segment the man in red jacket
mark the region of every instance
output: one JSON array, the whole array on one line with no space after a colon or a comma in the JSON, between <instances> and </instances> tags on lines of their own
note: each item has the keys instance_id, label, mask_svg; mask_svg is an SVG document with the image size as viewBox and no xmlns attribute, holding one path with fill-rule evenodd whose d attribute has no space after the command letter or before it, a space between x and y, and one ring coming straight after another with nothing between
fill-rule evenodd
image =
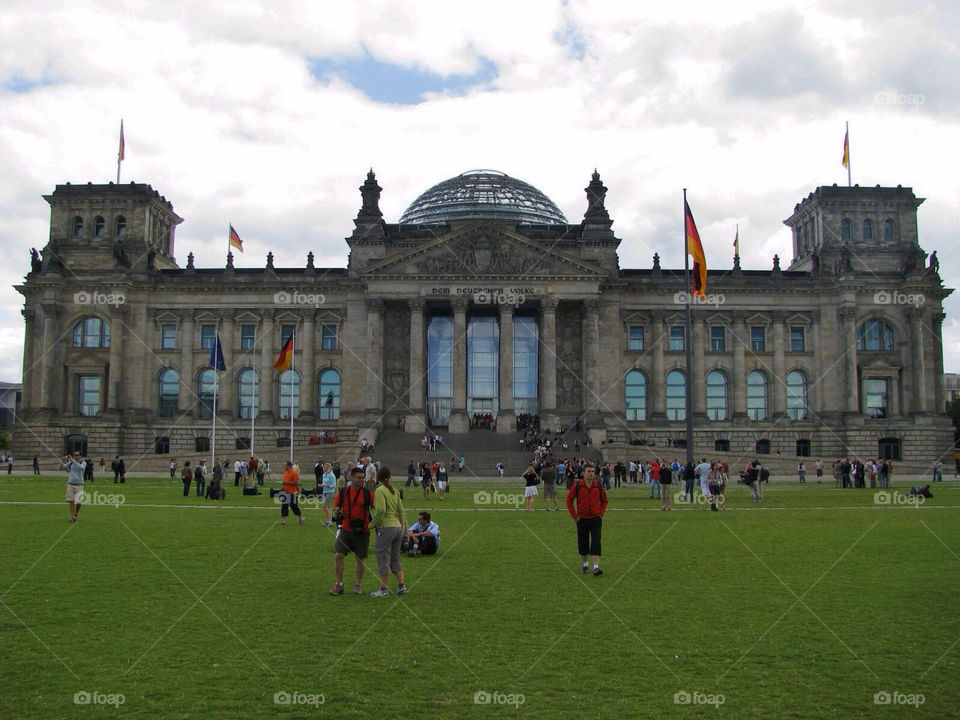
<instances>
[{"instance_id":1,"label":"man in red jacket","mask_svg":"<svg viewBox=\"0 0 960 720\"><path fill-rule=\"evenodd\" d=\"M593 576L603 575L599 565L599 560L601 553L601 539L602 517L607 506L607 497L605 489L596 481L596 469L594 465L587 465L583 471L583 479L577 481L569 489L566 498L566 504L569 512L577 524L578 549L582 562L581 573L588 573L588 556L593 556Z\"/></svg>"}]
</instances>

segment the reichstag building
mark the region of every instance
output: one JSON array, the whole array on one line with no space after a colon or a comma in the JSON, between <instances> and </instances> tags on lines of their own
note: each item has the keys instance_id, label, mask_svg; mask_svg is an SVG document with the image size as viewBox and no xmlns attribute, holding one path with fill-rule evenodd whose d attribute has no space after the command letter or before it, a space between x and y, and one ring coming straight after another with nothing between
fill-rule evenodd
<instances>
[{"instance_id":1,"label":"reichstag building","mask_svg":"<svg viewBox=\"0 0 960 720\"><path fill-rule=\"evenodd\" d=\"M387 222L379 209L381 189L372 170L362 183L346 268L317 268L310 252L300 267L275 267L270 253L263 267L196 267L192 253L175 257L175 228L183 221L166 198L146 184L59 185L45 198L51 207L50 236L18 289L24 297L25 336L22 414L14 436L16 455L50 457L78 447L94 457L121 454L135 464L208 451L215 391L218 447L229 457L255 443L255 450L287 445L292 420L295 447L303 451L321 439L374 440L386 428L414 433L514 432L516 415L532 413L552 427L578 422L596 445L622 458L624 447L672 448L685 443L686 343L692 347L692 402L696 454L883 457L928 463L953 445L952 428L944 413L941 326L945 296L935 254L928 258L918 241L917 211L923 200L907 187L819 187L799 202L786 219L794 240L790 265L774 256L767 270L741 270L739 258L709 257L708 296L692 305L692 333L686 334L683 270L662 268L656 254L646 268L621 268L605 187L596 171L585 189L582 220L573 223L537 188L497 171L471 171L441 182L418 196L396 222ZM294 336L293 364L280 373L272 365L289 337ZM226 370L218 373L209 363L217 335L222 343ZM493 418L486 429L474 429L478 418Z\"/></svg>"}]
</instances>

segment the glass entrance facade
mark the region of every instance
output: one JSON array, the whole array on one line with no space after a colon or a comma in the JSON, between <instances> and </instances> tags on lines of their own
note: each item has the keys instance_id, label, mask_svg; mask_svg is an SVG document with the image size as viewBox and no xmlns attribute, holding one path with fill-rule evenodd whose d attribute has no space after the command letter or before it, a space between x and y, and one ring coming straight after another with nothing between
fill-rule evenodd
<instances>
[{"instance_id":1,"label":"glass entrance facade","mask_svg":"<svg viewBox=\"0 0 960 720\"><path fill-rule=\"evenodd\" d=\"M430 424L444 426L448 424L453 395L453 317L439 315L430 317L427 334L427 413Z\"/></svg>"},{"instance_id":2,"label":"glass entrance facade","mask_svg":"<svg viewBox=\"0 0 960 720\"><path fill-rule=\"evenodd\" d=\"M513 319L513 391L515 414L525 414L539 414L538 389L538 328L536 318L532 317L519 316Z\"/></svg>"},{"instance_id":3,"label":"glass entrance facade","mask_svg":"<svg viewBox=\"0 0 960 720\"><path fill-rule=\"evenodd\" d=\"M474 316L469 319L467 334L467 414L470 418L476 413L496 415L498 410L499 335L499 327L497 318L493 316Z\"/></svg>"}]
</instances>

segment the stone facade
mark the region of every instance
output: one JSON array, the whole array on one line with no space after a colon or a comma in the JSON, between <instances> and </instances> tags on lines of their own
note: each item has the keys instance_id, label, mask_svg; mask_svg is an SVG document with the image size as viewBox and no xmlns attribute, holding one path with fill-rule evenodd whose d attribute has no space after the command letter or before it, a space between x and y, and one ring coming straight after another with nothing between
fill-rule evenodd
<instances>
[{"instance_id":1,"label":"stone facade","mask_svg":"<svg viewBox=\"0 0 960 720\"><path fill-rule=\"evenodd\" d=\"M514 397L516 321L531 318L537 326L536 406L544 423L582 425L594 441L680 448L684 438L685 342L692 342L692 404L696 452L871 457L884 454L916 463L940 456L952 446L952 428L943 411L942 302L946 295L934 256L929 263L917 236L918 199L909 188L821 187L797 205L786 223L793 231L794 260L787 269L745 270L709 257L708 297L692 306L692 334L686 338L684 276L679 269L621 269L603 186L596 172L586 189L587 210L580 224L515 222L499 214L423 224L385 223L379 208L380 188L371 170L363 184L347 268L315 268L311 252L302 268L276 268L270 254L264 268L196 268L191 254L183 266L174 256L174 230L181 221L168 201L147 185L61 185L47 199L51 206L50 237L19 290L25 298L23 405L14 436L15 455L55 457L81 442L91 456L125 455L130 465L154 466L166 457L203 453L210 442L210 345L219 335L227 367L218 380L216 454L232 458L250 442L250 408L257 406L254 446L258 454L284 456L290 427L288 390L271 366L288 334L295 335L294 369L299 379L293 442L300 453L323 431L352 442L396 425L420 434L442 404L448 432L467 432L477 401L468 385L471 319L495 317L499 351L494 398L499 430L510 431L521 400ZM451 320L452 342L445 357L430 354L431 322L440 315ZM450 392L439 406L430 394L438 363L449 363ZM255 396L247 379L258 373Z\"/></svg>"}]
</instances>

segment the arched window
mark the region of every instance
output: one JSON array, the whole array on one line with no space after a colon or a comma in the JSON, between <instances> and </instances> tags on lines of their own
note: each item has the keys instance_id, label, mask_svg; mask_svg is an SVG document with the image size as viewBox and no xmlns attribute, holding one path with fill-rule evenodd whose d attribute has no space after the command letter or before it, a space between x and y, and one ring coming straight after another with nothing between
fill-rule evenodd
<instances>
[{"instance_id":1,"label":"arched window","mask_svg":"<svg viewBox=\"0 0 960 720\"><path fill-rule=\"evenodd\" d=\"M685 376L683 372L679 370L673 370L666 375L666 414L668 420L686 420L686 389Z\"/></svg>"},{"instance_id":2,"label":"arched window","mask_svg":"<svg viewBox=\"0 0 960 720\"><path fill-rule=\"evenodd\" d=\"M96 216L94 223L94 237L99 238L104 236L105 232L105 219L101 216Z\"/></svg>"},{"instance_id":3,"label":"arched window","mask_svg":"<svg viewBox=\"0 0 960 720\"><path fill-rule=\"evenodd\" d=\"M646 406L647 384L645 375L641 371L633 370L627 373L625 380L625 399L626 421L646 421Z\"/></svg>"},{"instance_id":4,"label":"arched window","mask_svg":"<svg viewBox=\"0 0 960 720\"><path fill-rule=\"evenodd\" d=\"M294 370L286 370L280 374L278 382L278 417L281 419L290 419L291 413L295 419L299 414L300 376L298 371Z\"/></svg>"},{"instance_id":5,"label":"arched window","mask_svg":"<svg viewBox=\"0 0 960 720\"><path fill-rule=\"evenodd\" d=\"M127 223L125 217L121 215L116 218L115 227L115 234L117 237L121 237L125 236L126 232Z\"/></svg>"},{"instance_id":6,"label":"arched window","mask_svg":"<svg viewBox=\"0 0 960 720\"><path fill-rule=\"evenodd\" d=\"M258 416L259 408L259 376L256 370L248 368L241 371L238 376L238 416L243 419L250 419Z\"/></svg>"},{"instance_id":7,"label":"arched window","mask_svg":"<svg viewBox=\"0 0 960 720\"><path fill-rule=\"evenodd\" d=\"M727 381L726 375L722 371L714 370L709 373L706 378L706 409L708 420L726 420L728 416L728 404Z\"/></svg>"},{"instance_id":8,"label":"arched window","mask_svg":"<svg viewBox=\"0 0 960 720\"><path fill-rule=\"evenodd\" d=\"M104 348L109 347L110 341L110 331L109 324L96 317L91 316L81 320L74 326L73 335L73 347L80 348Z\"/></svg>"},{"instance_id":9,"label":"arched window","mask_svg":"<svg viewBox=\"0 0 960 720\"><path fill-rule=\"evenodd\" d=\"M75 452L79 451L85 457L88 453L88 439L86 435L78 434L73 434L64 436L64 454L72 456Z\"/></svg>"},{"instance_id":10,"label":"arched window","mask_svg":"<svg viewBox=\"0 0 960 720\"><path fill-rule=\"evenodd\" d=\"M892 327L881 320L874 319L866 321L857 327L857 349L869 351L894 351L894 335Z\"/></svg>"},{"instance_id":11,"label":"arched window","mask_svg":"<svg viewBox=\"0 0 960 720\"><path fill-rule=\"evenodd\" d=\"M75 216L73 220L73 237L81 237L83 233L84 222L82 216Z\"/></svg>"},{"instance_id":12,"label":"arched window","mask_svg":"<svg viewBox=\"0 0 960 720\"><path fill-rule=\"evenodd\" d=\"M214 395L217 390L217 376L215 370L209 368L200 372L198 376L197 395L197 418L211 419L213 415L213 409Z\"/></svg>"},{"instance_id":13,"label":"arched window","mask_svg":"<svg viewBox=\"0 0 960 720\"><path fill-rule=\"evenodd\" d=\"M893 219L887 219L884 223L884 240L895 240L895 224Z\"/></svg>"},{"instance_id":14,"label":"arched window","mask_svg":"<svg viewBox=\"0 0 960 720\"><path fill-rule=\"evenodd\" d=\"M850 219L844 218L841 222L841 239L846 240L850 240L852 237L852 225Z\"/></svg>"},{"instance_id":15,"label":"arched window","mask_svg":"<svg viewBox=\"0 0 960 720\"><path fill-rule=\"evenodd\" d=\"M808 413L807 392L807 380L805 374L800 371L796 370L788 373L786 379L786 394L787 414L790 419L795 420L801 420L806 419Z\"/></svg>"},{"instance_id":16,"label":"arched window","mask_svg":"<svg viewBox=\"0 0 960 720\"><path fill-rule=\"evenodd\" d=\"M749 419L758 421L767 419L769 414L768 397L768 383L766 375L761 371L755 370L748 373L746 387L747 412Z\"/></svg>"},{"instance_id":17,"label":"arched window","mask_svg":"<svg viewBox=\"0 0 960 720\"><path fill-rule=\"evenodd\" d=\"M341 386L339 373L334 369L326 369L319 376L318 396L319 408L318 417L322 420L338 420L340 412L340 399Z\"/></svg>"},{"instance_id":18,"label":"arched window","mask_svg":"<svg viewBox=\"0 0 960 720\"><path fill-rule=\"evenodd\" d=\"M172 368L166 368L160 373L159 380L158 415L161 417L172 417L176 415L179 409L179 403L180 381L179 372Z\"/></svg>"},{"instance_id":19,"label":"arched window","mask_svg":"<svg viewBox=\"0 0 960 720\"><path fill-rule=\"evenodd\" d=\"M873 225L872 220L868 219L864 219L862 228L863 234L863 240L873 240Z\"/></svg>"}]
</instances>

